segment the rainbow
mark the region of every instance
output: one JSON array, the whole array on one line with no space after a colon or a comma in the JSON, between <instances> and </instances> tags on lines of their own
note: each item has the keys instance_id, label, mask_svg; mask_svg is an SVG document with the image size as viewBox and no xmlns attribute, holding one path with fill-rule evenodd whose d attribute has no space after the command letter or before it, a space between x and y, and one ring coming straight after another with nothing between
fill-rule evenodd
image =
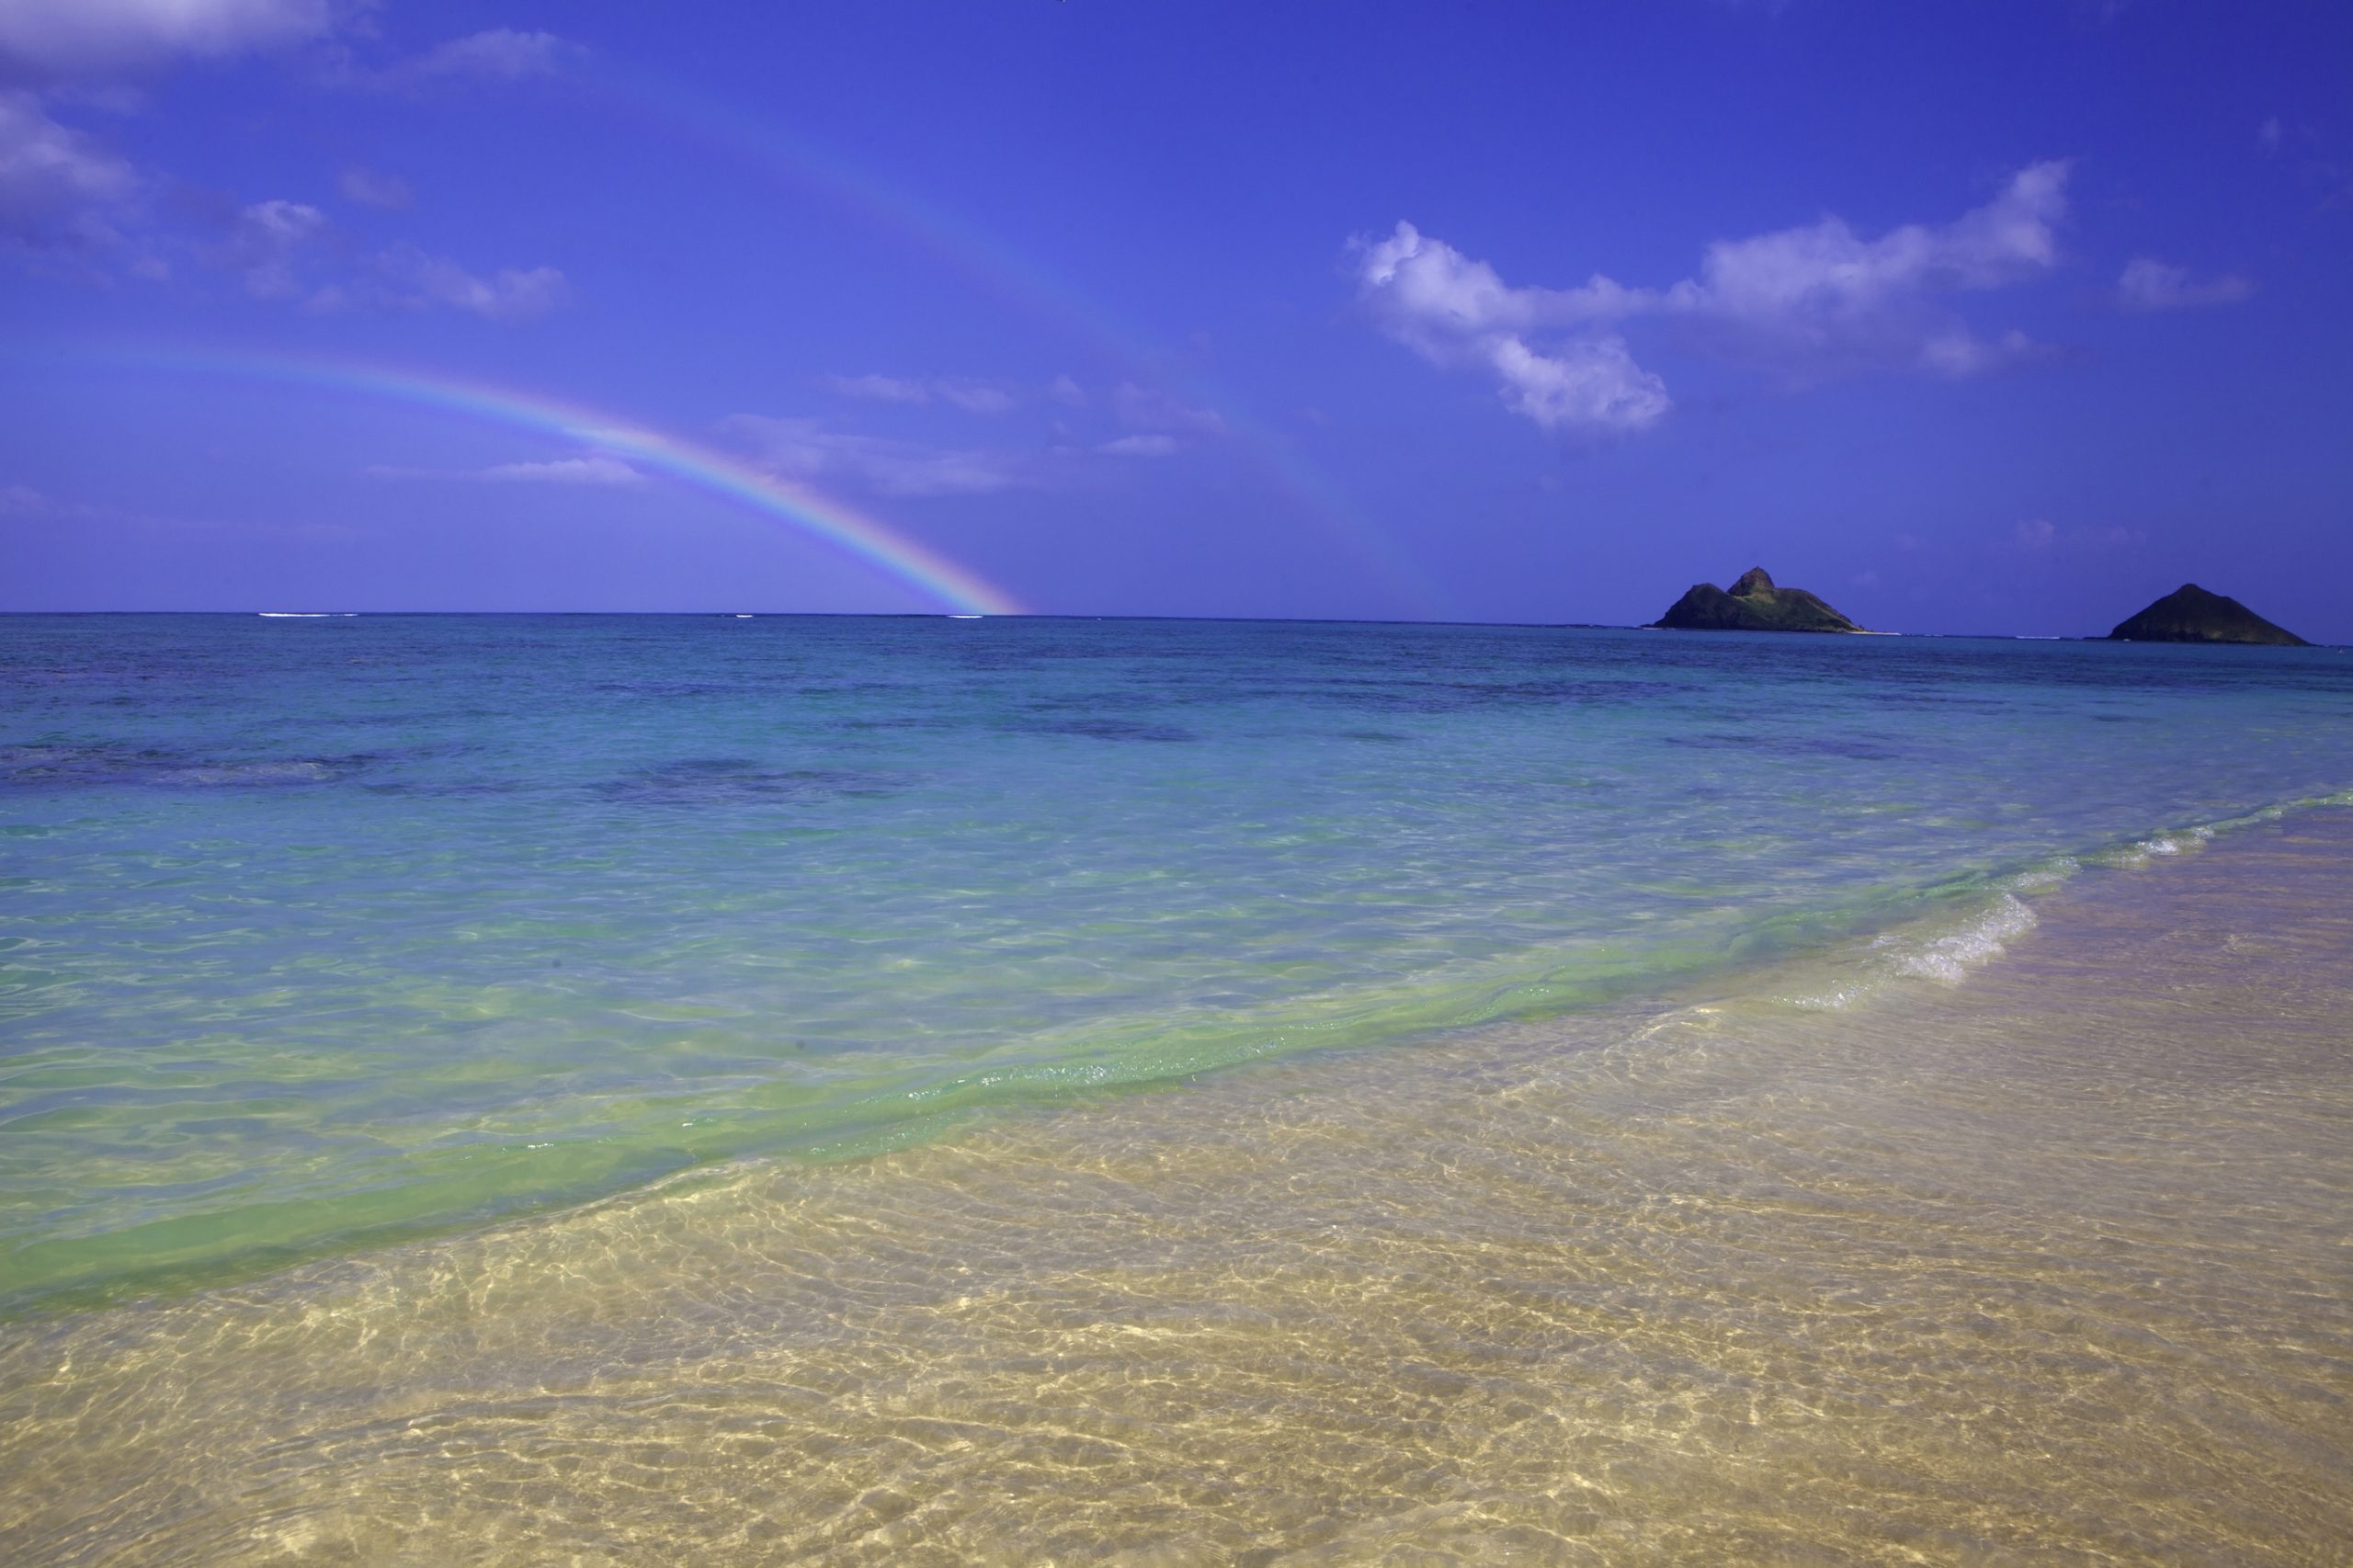
<instances>
[{"instance_id":1,"label":"rainbow","mask_svg":"<svg viewBox=\"0 0 2353 1568\"><path fill-rule=\"evenodd\" d=\"M1246 413L1234 399L1196 374L1168 374L1168 368L1142 335L1041 265L946 209L897 188L873 172L790 133L772 120L710 94L607 58L598 61L586 80L613 108L637 110L645 120L749 163L803 189L816 191L1029 312L1062 324L1132 373L1164 381L1193 402L1208 405L1302 516L1340 544L1420 619L1448 619L1455 608L1391 534L1366 517L1284 436Z\"/></svg>"},{"instance_id":2,"label":"rainbow","mask_svg":"<svg viewBox=\"0 0 2353 1568\"><path fill-rule=\"evenodd\" d=\"M1019 615L1029 611L1006 592L914 539L828 497L761 471L736 458L602 412L507 388L403 369L286 355L135 348L96 351L93 358L140 369L233 377L318 387L425 406L577 442L787 523L955 610L984 615Z\"/></svg>"}]
</instances>

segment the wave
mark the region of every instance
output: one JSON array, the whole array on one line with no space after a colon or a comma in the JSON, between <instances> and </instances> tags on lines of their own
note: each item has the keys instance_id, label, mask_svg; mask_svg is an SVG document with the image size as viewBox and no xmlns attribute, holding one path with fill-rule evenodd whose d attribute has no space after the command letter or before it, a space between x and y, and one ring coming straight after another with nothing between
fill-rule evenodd
<instances>
[{"instance_id":1,"label":"wave","mask_svg":"<svg viewBox=\"0 0 2353 1568\"><path fill-rule=\"evenodd\" d=\"M2297 799L2215 821L2165 829L2041 859L2024 866L1949 882L1919 894L1920 902L1939 905L1933 914L1915 915L1856 946L1836 947L1817 959L1805 980L1773 991L1776 1001L1813 1010L1845 1008L1903 981L1926 981L1953 986L1996 959L2040 923L2031 901L2060 890L2086 866L2127 871L2201 850L2224 834L2275 823L2300 812L2353 806L2353 790Z\"/></svg>"}]
</instances>

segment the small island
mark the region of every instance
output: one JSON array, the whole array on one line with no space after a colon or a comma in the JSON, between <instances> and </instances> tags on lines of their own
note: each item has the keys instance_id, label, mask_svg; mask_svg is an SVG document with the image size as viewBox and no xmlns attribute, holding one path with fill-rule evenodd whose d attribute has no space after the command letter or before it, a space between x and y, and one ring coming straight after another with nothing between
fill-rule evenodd
<instances>
[{"instance_id":1,"label":"small island","mask_svg":"<svg viewBox=\"0 0 2353 1568\"><path fill-rule=\"evenodd\" d=\"M1691 587L1653 626L1663 629L1706 631L1738 631L1859 633L1864 630L1808 590L1779 587L1760 566L1742 574L1729 591L1703 582Z\"/></svg>"},{"instance_id":2,"label":"small island","mask_svg":"<svg viewBox=\"0 0 2353 1568\"><path fill-rule=\"evenodd\" d=\"M2107 640L2119 641L2309 646L2305 640L2256 614L2234 598L2212 593L2194 584L2186 584L2116 626Z\"/></svg>"}]
</instances>

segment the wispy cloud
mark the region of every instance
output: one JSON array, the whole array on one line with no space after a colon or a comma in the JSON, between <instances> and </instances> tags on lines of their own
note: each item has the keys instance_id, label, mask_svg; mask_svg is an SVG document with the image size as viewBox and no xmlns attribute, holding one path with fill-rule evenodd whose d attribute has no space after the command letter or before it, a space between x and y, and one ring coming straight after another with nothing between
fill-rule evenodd
<instances>
[{"instance_id":1,"label":"wispy cloud","mask_svg":"<svg viewBox=\"0 0 2353 1568\"><path fill-rule=\"evenodd\" d=\"M940 403L974 414L997 415L1012 412L1021 400L1006 383L977 379L941 376L911 378L870 373L854 376L825 377L823 383L839 395L860 400L923 405Z\"/></svg>"},{"instance_id":2,"label":"wispy cloud","mask_svg":"<svg viewBox=\"0 0 2353 1568\"><path fill-rule=\"evenodd\" d=\"M1226 422L1216 411L1187 404L1162 390L1132 381L1122 381L1110 388L1108 400L1114 415L1121 425L1132 429L1181 436L1213 437L1225 433Z\"/></svg>"},{"instance_id":3,"label":"wispy cloud","mask_svg":"<svg viewBox=\"0 0 2353 1568\"><path fill-rule=\"evenodd\" d=\"M1118 437L1099 443L1094 449L1101 454L1118 457L1144 458L1160 458L1173 455L1180 449L1180 445L1173 436L1157 433L1139 433Z\"/></svg>"},{"instance_id":4,"label":"wispy cloud","mask_svg":"<svg viewBox=\"0 0 2353 1568\"><path fill-rule=\"evenodd\" d=\"M87 250L109 244L119 238L119 227L141 195L143 183L132 165L106 150L88 135L55 121L30 92L0 90L0 241L19 248Z\"/></svg>"},{"instance_id":5,"label":"wispy cloud","mask_svg":"<svg viewBox=\"0 0 2353 1568\"><path fill-rule=\"evenodd\" d=\"M102 74L148 68L177 56L222 57L322 38L358 6L333 0L8 0L0 6L0 61L41 76Z\"/></svg>"},{"instance_id":6,"label":"wispy cloud","mask_svg":"<svg viewBox=\"0 0 2353 1568\"><path fill-rule=\"evenodd\" d=\"M276 199L242 207L222 240L202 248L203 259L239 273L247 292L256 299L289 301L319 313L351 309L398 310L451 308L496 321L518 321L540 315L566 301L569 289L562 272L551 267L504 268L484 276L405 243L370 251L356 245L320 209L302 202Z\"/></svg>"},{"instance_id":7,"label":"wispy cloud","mask_svg":"<svg viewBox=\"0 0 2353 1568\"><path fill-rule=\"evenodd\" d=\"M414 204L414 190L404 180L356 165L345 167L338 178L338 189L347 199L361 205L386 210L405 210Z\"/></svg>"},{"instance_id":8,"label":"wispy cloud","mask_svg":"<svg viewBox=\"0 0 2353 1568\"><path fill-rule=\"evenodd\" d=\"M2058 260L2056 228L2064 217L2067 163L2055 160L2022 168L1993 200L1944 225L1908 224L1869 239L1837 218L1707 246L1697 275L1664 288L1629 287L1599 273L1571 288L1510 286L1493 267L1402 221L1388 238L1350 247L1360 299L1383 331L1440 366L1483 368L1495 378L1505 405L1548 429L1610 433L1652 426L1673 407L1664 380L1636 364L1620 328L1640 318L1674 318L1698 347L1799 381L1874 369L1970 376L2013 363L2036 350L2020 332L1977 337L1939 300L1943 295L2000 287L2044 273Z\"/></svg>"},{"instance_id":9,"label":"wispy cloud","mask_svg":"<svg viewBox=\"0 0 2353 1568\"><path fill-rule=\"evenodd\" d=\"M367 478L387 481L430 480L472 481L497 483L531 483L610 487L644 483L644 476L626 462L608 455L593 454L547 460L515 461L470 470L450 470L374 464L362 472Z\"/></svg>"},{"instance_id":10,"label":"wispy cloud","mask_svg":"<svg viewBox=\"0 0 2353 1568\"><path fill-rule=\"evenodd\" d=\"M2043 557L2062 552L2092 555L2135 550L2147 544L2145 533L2121 525L2061 527L2043 517L2024 520L2015 524L2008 544L2015 552L2031 557Z\"/></svg>"},{"instance_id":11,"label":"wispy cloud","mask_svg":"<svg viewBox=\"0 0 2353 1568\"><path fill-rule=\"evenodd\" d=\"M306 258L330 229L329 221L318 208L283 199L248 204L239 213L227 240L214 255L222 264L241 273L248 293L260 299L292 299L309 291L301 277Z\"/></svg>"},{"instance_id":12,"label":"wispy cloud","mask_svg":"<svg viewBox=\"0 0 2353 1568\"><path fill-rule=\"evenodd\" d=\"M2222 305L2241 301L2252 296L2256 288L2251 279L2229 273L2202 280L2195 278L2187 268L2146 257L2135 257L2125 265L2115 291L2118 302L2124 310L2145 312Z\"/></svg>"},{"instance_id":13,"label":"wispy cloud","mask_svg":"<svg viewBox=\"0 0 2353 1568\"><path fill-rule=\"evenodd\" d=\"M477 32L444 41L431 49L381 68L363 78L371 85L392 87L415 85L440 80L468 79L508 82L559 74L586 61L586 48L549 32L500 28Z\"/></svg>"},{"instance_id":14,"label":"wispy cloud","mask_svg":"<svg viewBox=\"0 0 2353 1568\"><path fill-rule=\"evenodd\" d=\"M560 269L547 266L526 268L506 267L487 276L475 275L456 263L404 244L379 254L375 268L392 290L393 302L409 306L443 305L494 320L515 321L540 316L567 302L570 286Z\"/></svg>"},{"instance_id":15,"label":"wispy cloud","mask_svg":"<svg viewBox=\"0 0 2353 1568\"><path fill-rule=\"evenodd\" d=\"M814 419L748 415L732 416L725 427L755 449L763 463L781 476L815 483L845 483L887 496L908 498L990 493L1041 482L1033 456L980 448L946 447L836 430Z\"/></svg>"},{"instance_id":16,"label":"wispy cloud","mask_svg":"<svg viewBox=\"0 0 2353 1568\"><path fill-rule=\"evenodd\" d=\"M994 417L1032 408L1047 416L1036 423L1037 446L954 444L865 433L809 417L742 415L725 422L730 434L757 451L761 462L781 476L897 498L985 494L1017 488L1046 488L1107 477L1122 465L1097 460L1170 458L1225 433L1225 421L1216 411L1190 404L1165 390L1131 380L1091 390L1065 374L1041 387L998 380L869 373L824 378L823 385L844 398L908 409L944 406Z\"/></svg>"},{"instance_id":17,"label":"wispy cloud","mask_svg":"<svg viewBox=\"0 0 2353 1568\"><path fill-rule=\"evenodd\" d=\"M481 471L480 478L494 483L517 483L604 486L632 485L644 483L644 476L622 460L603 454L540 461L520 461L494 465Z\"/></svg>"}]
</instances>

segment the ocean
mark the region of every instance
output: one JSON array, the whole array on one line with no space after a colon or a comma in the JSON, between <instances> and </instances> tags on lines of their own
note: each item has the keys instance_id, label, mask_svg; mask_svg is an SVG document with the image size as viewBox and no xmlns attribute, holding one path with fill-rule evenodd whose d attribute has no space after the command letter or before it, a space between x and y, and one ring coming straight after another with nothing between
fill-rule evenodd
<instances>
[{"instance_id":1,"label":"ocean","mask_svg":"<svg viewBox=\"0 0 2353 1568\"><path fill-rule=\"evenodd\" d=\"M0 1439L17 1561L1826 1561L1891 1541L1932 1559L2328 1558L2347 1546L2348 1358L2348 1001L2353 655L2335 651L1469 627L920 618L85 616L0 619Z\"/></svg>"}]
</instances>

